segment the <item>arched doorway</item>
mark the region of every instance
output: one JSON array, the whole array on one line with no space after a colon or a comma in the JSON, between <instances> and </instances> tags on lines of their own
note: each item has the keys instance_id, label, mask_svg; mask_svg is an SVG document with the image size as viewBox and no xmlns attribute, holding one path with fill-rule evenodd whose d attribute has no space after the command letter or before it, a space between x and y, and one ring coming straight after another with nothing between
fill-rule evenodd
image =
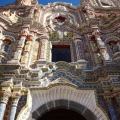
<instances>
[{"instance_id":1,"label":"arched doorway","mask_svg":"<svg viewBox=\"0 0 120 120\"><path fill-rule=\"evenodd\" d=\"M44 114L36 120L88 120L82 116L82 115L75 111L70 109L60 108L56 108L58 109L53 109Z\"/></svg>"},{"instance_id":2,"label":"arched doorway","mask_svg":"<svg viewBox=\"0 0 120 120\"><path fill-rule=\"evenodd\" d=\"M109 119L106 114L98 105L95 98L95 91L93 90L81 90L74 87L68 86L64 84L64 86L60 85L57 85L44 89L31 90L31 94L30 94L33 99L32 100L31 113L33 113L29 115L28 120L37 120L45 114L50 111L59 108L63 108L72 110L77 112L85 118L87 119L85 120L107 120Z\"/></svg>"}]
</instances>

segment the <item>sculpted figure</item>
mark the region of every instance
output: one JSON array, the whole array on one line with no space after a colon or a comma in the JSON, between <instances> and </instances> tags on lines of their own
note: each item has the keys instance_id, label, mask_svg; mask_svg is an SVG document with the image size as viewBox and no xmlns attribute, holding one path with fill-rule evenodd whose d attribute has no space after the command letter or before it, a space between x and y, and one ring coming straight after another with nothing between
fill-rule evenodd
<instances>
[{"instance_id":1,"label":"sculpted figure","mask_svg":"<svg viewBox=\"0 0 120 120\"><path fill-rule=\"evenodd\" d=\"M102 54L104 60L109 60L110 58L110 57L107 51L105 49L104 51L103 49Z\"/></svg>"},{"instance_id":2,"label":"sculpted figure","mask_svg":"<svg viewBox=\"0 0 120 120\"><path fill-rule=\"evenodd\" d=\"M95 61L98 65L99 62L100 64L101 62L100 54L99 53L95 53L94 55Z\"/></svg>"},{"instance_id":3,"label":"sculpted figure","mask_svg":"<svg viewBox=\"0 0 120 120\"><path fill-rule=\"evenodd\" d=\"M19 50L15 52L14 57L14 58L19 59L21 54L21 50Z\"/></svg>"},{"instance_id":4,"label":"sculpted figure","mask_svg":"<svg viewBox=\"0 0 120 120\"><path fill-rule=\"evenodd\" d=\"M9 47L9 42L5 41L4 41L2 45L1 50L7 52Z\"/></svg>"},{"instance_id":5,"label":"sculpted figure","mask_svg":"<svg viewBox=\"0 0 120 120\"><path fill-rule=\"evenodd\" d=\"M102 38L97 38L97 42L100 47L103 47L104 46L104 42L100 39Z\"/></svg>"}]
</instances>

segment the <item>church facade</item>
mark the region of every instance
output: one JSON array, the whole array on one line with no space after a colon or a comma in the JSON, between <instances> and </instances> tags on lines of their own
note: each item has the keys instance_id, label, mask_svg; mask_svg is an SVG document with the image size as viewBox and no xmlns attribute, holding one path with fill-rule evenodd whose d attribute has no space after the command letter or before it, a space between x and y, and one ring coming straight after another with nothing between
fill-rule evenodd
<instances>
[{"instance_id":1,"label":"church facade","mask_svg":"<svg viewBox=\"0 0 120 120\"><path fill-rule=\"evenodd\" d=\"M0 6L0 120L39 120L46 113L51 110L61 108L70 109L76 111L80 114L87 120L120 120L120 0L81 0L81 3L77 7L69 3L61 2L50 3L45 6L38 4L38 0L16 0L15 3L4 6Z\"/></svg>"}]
</instances>

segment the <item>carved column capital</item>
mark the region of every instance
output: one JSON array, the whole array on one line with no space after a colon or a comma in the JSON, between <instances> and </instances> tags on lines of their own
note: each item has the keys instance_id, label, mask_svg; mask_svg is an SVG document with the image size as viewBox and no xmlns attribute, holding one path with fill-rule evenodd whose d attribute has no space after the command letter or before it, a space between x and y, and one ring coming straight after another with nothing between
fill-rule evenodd
<instances>
[{"instance_id":1,"label":"carved column capital","mask_svg":"<svg viewBox=\"0 0 120 120\"><path fill-rule=\"evenodd\" d=\"M21 96L19 93L17 96L15 95L16 96L12 96L12 104L13 106L17 106L18 103Z\"/></svg>"},{"instance_id":2,"label":"carved column capital","mask_svg":"<svg viewBox=\"0 0 120 120\"><path fill-rule=\"evenodd\" d=\"M0 102L6 103L7 105L8 100L11 95L11 92L7 91L0 91Z\"/></svg>"}]
</instances>

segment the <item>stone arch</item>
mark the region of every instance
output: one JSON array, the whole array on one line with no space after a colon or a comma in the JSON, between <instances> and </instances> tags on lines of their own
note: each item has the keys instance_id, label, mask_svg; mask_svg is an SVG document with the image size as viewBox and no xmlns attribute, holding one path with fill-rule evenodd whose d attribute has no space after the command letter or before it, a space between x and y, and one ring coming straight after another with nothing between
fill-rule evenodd
<instances>
[{"instance_id":1,"label":"stone arch","mask_svg":"<svg viewBox=\"0 0 120 120\"><path fill-rule=\"evenodd\" d=\"M66 107L74 110L78 112L83 115L83 116L89 120L90 120L89 117L90 116L92 116L92 120L103 120L108 120L108 118L104 111L103 112L99 106L98 108L98 106L95 95L95 91L93 90L82 90L77 88L77 87L70 85L61 85L57 86L57 83L56 85L50 86L49 86L46 88L39 88L35 90L35 88L31 91L32 99L33 97L32 104L33 104L31 112L32 113L30 117L29 116L29 120L34 120L38 119L38 117L46 112L51 109L53 109L59 107Z\"/></svg>"},{"instance_id":2,"label":"stone arch","mask_svg":"<svg viewBox=\"0 0 120 120\"><path fill-rule=\"evenodd\" d=\"M10 40L12 42L16 41L15 40L15 38L9 35L4 35L2 39L3 39L3 41L6 39Z\"/></svg>"},{"instance_id":3,"label":"stone arch","mask_svg":"<svg viewBox=\"0 0 120 120\"><path fill-rule=\"evenodd\" d=\"M6 45L4 44L7 43L8 47L7 46L7 51L8 51L12 43L15 42L15 38L11 36L7 35L5 35L2 37L2 41L3 41L1 45L1 47Z\"/></svg>"},{"instance_id":4,"label":"stone arch","mask_svg":"<svg viewBox=\"0 0 120 120\"><path fill-rule=\"evenodd\" d=\"M106 44L110 42L111 41L116 41L114 42L120 41L120 38L113 36L115 37L110 37L105 40L105 42Z\"/></svg>"},{"instance_id":5,"label":"stone arch","mask_svg":"<svg viewBox=\"0 0 120 120\"><path fill-rule=\"evenodd\" d=\"M46 103L41 106L35 111L32 113L32 115L33 119L37 120L37 119L47 112L53 109L61 108L65 108L73 110L77 112L83 116L88 120L92 120L90 119L95 120L97 119L95 115L88 109L84 106L80 104L73 101L71 101L62 99L60 100L51 101L47 103Z\"/></svg>"}]
</instances>

